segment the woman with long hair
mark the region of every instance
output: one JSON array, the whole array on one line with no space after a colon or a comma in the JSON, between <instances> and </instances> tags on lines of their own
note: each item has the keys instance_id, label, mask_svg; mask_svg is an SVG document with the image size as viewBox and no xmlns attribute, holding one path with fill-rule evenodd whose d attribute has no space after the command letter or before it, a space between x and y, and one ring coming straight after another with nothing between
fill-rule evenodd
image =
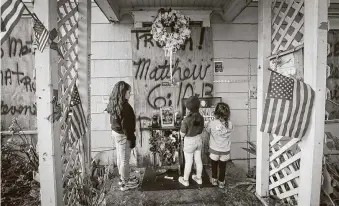
<instances>
[{"instance_id":1,"label":"woman with long hair","mask_svg":"<svg viewBox=\"0 0 339 206\"><path fill-rule=\"evenodd\" d=\"M117 158L117 164L119 172L120 178L119 180L120 190L124 191L130 189L138 187L138 181L134 178L130 178L130 172L129 163L131 150L135 147L136 138L135 134L136 120L133 108L131 106L128 102L129 98L130 98L131 86L127 83L123 81L118 81L115 85L110 96L106 111L110 114L110 120L112 132L112 135L115 141L116 150Z\"/></svg>"}]
</instances>

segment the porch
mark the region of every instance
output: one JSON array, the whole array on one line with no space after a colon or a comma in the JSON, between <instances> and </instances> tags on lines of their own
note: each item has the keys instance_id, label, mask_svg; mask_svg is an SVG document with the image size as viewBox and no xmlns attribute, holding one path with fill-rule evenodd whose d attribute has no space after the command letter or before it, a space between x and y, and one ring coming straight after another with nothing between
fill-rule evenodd
<instances>
[{"instance_id":1,"label":"porch","mask_svg":"<svg viewBox=\"0 0 339 206\"><path fill-rule=\"evenodd\" d=\"M159 157L150 152L150 132L141 129L147 127L153 114L161 107L173 102L176 109L181 110L183 98L197 93L202 97L220 97L230 105L236 128L231 152L232 162L246 174L256 168L256 194L264 203L273 195L292 205L317 205L320 201L323 152L325 131L335 132L337 124L327 125L327 130L324 123L326 94L327 30L337 28L337 6L339 2L333 1L324 2L320 0L254 1L245 0L187 1L120 1L103 0L89 1L49 0L51 1L35 0L32 8L47 29L58 28L58 45L62 55L47 46L44 51L35 53L37 111L37 130L39 161L39 169L42 205L72 205L77 193L72 188L65 193L65 186L75 181L67 176L76 170L82 174L76 178L84 178L91 170L91 159L99 159L105 165L115 166L115 156L114 145L110 133L109 115L104 112L112 87L117 81L124 80L132 85L132 96L130 101L139 119L137 131L137 145L130 163L139 168L159 166ZM192 45L186 44L188 54L177 52L178 62L189 68L188 59L196 65L212 65L201 81L192 78L183 79L177 88L162 88L155 90L160 80L139 72L141 66L145 67L146 63L139 60L150 58L151 72L155 64L167 67L166 59L154 42L147 38L149 28L159 8L175 8L192 19ZM316 93L314 107L308 131L305 137L297 139L269 135L260 131L270 72L267 68L271 68L286 75L302 79L312 87ZM128 205L132 203L146 205L172 204L225 205L231 192L207 188L201 190L186 191L188 196L199 194L194 200L179 199L181 191L143 193L138 191L128 192L127 196L131 202L119 202ZM71 95L75 85L77 85L87 123L86 133L78 139L72 138L72 131L69 116ZM56 109L61 109L60 118L55 121L46 118L47 115L55 113ZM122 194L114 192L114 186L112 195L106 199L112 204L116 198L126 198ZM221 72L214 69L215 62L221 62L224 68ZM164 99L165 104L156 105L156 98ZM162 195L169 195L169 202L161 200ZM144 198L144 202L136 201L136 197ZM204 155L204 163L208 165L208 158ZM187 88L192 88L192 93L186 93ZM181 70L175 77L180 80ZM187 68L194 75L195 69ZM233 178L229 172L228 180ZM148 120L141 122L142 117ZM253 143L257 147L253 151ZM209 198L213 193L217 194Z\"/></svg>"}]
</instances>

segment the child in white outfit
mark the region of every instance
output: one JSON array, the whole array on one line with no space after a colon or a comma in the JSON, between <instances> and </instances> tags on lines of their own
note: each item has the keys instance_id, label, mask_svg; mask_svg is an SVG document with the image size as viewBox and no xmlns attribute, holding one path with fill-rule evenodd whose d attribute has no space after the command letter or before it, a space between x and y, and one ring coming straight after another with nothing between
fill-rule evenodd
<instances>
[{"instance_id":1,"label":"child in white outfit","mask_svg":"<svg viewBox=\"0 0 339 206\"><path fill-rule=\"evenodd\" d=\"M230 120L230 110L229 106L225 103L218 103L215 110L214 114L215 116L215 120L210 121L207 126L205 130L204 135L209 137L209 148L210 156L212 167L212 184L216 186L219 181L219 187L224 189L225 185L225 179L226 163L230 158L230 151L231 143L230 134L234 129L233 125ZM218 168L219 170L219 177L218 174Z\"/></svg>"}]
</instances>

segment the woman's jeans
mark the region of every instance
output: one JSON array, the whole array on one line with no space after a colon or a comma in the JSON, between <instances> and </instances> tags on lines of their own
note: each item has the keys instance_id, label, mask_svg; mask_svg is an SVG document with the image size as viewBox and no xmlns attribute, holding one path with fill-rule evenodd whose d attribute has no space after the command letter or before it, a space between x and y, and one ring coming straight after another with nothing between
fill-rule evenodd
<instances>
[{"instance_id":1,"label":"woman's jeans","mask_svg":"<svg viewBox=\"0 0 339 206\"><path fill-rule=\"evenodd\" d=\"M117 165L120 177L123 183L128 182L130 169L129 166L130 155L131 151L130 146L130 142L124 134L120 134L115 132L116 131L112 131L112 135L114 139L116 148L117 160Z\"/></svg>"}]
</instances>

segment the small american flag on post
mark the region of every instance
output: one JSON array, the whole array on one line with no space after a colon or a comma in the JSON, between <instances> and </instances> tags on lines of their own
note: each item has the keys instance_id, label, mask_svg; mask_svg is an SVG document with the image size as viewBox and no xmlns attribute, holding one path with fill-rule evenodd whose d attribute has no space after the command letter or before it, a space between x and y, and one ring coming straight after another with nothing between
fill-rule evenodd
<instances>
[{"instance_id":1,"label":"small american flag on post","mask_svg":"<svg viewBox=\"0 0 339 206\"><path fill-rule=\"evenodd\" d=\"M315 93L310 86L298 80L295 80L289 77L284 76L272 70L266 99L263 117L261 127L261 132L272 133L281 136L299 138L304 136L307 130L310 120L314 101Z\"/></svg>"},{"instance_id":2,"label":"small american flag on post","mask_svg":"<svg viewBox=\"0 0 339 206\"><path fill-rule=\"evenodd\" d=\"M38 18L36 15L37 14L32 14L33 20L34 20L34 24L33 28L35 32L35 38L38 48L38 49L42 53L49 39L49 32Z\"/></svg>"},{"instance_id":3,"label":"small american flag on post","mask_svg":"<svg viewBox=\"0 0 339 206\"><path fill-rule=\"evenodd\" d=\"M71 123L71 136L77 139L81 138L86 132L86 118L83 110L81 101L77 86L75 85L74 85L71 97L71 101L70 105L71 113L72 113L70 121Z\"/></svg>"}]
</instances>

